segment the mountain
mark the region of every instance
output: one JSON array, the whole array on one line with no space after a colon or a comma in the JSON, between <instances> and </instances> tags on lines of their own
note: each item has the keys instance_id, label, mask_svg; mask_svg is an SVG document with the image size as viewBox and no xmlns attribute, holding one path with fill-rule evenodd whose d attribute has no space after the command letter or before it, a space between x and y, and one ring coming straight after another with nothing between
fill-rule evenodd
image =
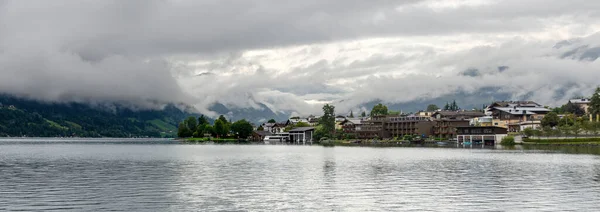
<instances>
[{"instance_id":1,"label":"mountain","mask_svg":"<svg viewBox=\"0 0 600 212\"><path fill-rule=\"evenodd\" d=\"M244 108L229 106L219 103L213 103L208 109L218 114L223 115L229 118L233 121L245 119L252 123L259 124L266 122L270 119L274 119L278 121L282 121L286 120L291 116L292 112L275 112L268 107L262 103L256 103L258 106L258 108L254 107Z\"/></svg>"},{"instance_id":2,"label":"mountain","mask_svg":"<svg viewBox=\"0 0 600 212\"><path fill-rule=\"evenodd\" d=\"M103 104L103 106L92 106L88 104L74 103L48 103L25 99L7 95L0 95L0 136L56 137L70 136L87 137L176 137L178 123L190 116L199 116L199 115L183 111L171 103L160 110L133 110L122 105L111 103Z\"/></svg>"}]
</instances>

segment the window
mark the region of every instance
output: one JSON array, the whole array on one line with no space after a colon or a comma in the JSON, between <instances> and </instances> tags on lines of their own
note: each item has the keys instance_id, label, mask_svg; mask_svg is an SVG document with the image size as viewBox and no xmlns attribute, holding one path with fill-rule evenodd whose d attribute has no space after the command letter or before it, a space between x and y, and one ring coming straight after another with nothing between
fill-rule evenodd
<instances>
[{"instance_id":1,"label":"window","mask_svg":"<svg viewBox=\"0 0 600 212\"><path fill-rule=\"evenodd\" d=\"M494 123L495 126L498 126L498 123Z\"/></svg>"}]
</instances>

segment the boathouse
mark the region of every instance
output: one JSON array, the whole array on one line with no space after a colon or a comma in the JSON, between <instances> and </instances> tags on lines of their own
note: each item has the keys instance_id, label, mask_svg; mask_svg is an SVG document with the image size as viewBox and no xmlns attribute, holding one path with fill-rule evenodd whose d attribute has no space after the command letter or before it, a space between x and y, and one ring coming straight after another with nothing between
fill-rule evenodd
<instances>
[{"instance_id":1,"label":"boathouse","mask_svg":"<svg viewBox=\"0 0 600 212\"><path fill-rule=\"evenodd\" d=\"M473 144L474 142L479 143L486 145L494 145L502 140L507 135L508 129L504 128L492 126L484 126L486 127L478 126L469 126L465 127L457 127L457 140L459 144L466 142Z\"/></svg>"},{"instance_id":2,"label":"boathouse","mask_svg":"<svg viewBox=\"0 0 600 212\"><path fill-rule=\"evenodd\" d=\"M289 131L290 141L294 143L300 143L304 144L309 143L313 144L313 137L315 129L314 127L299 127L293 129Z\"/></svg>"}]
</instances>

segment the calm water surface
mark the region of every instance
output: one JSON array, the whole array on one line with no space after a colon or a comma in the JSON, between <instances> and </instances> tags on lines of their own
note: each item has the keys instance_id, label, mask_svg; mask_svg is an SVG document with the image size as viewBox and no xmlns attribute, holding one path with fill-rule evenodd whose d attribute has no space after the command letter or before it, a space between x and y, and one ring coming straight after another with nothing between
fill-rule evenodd
<instances>
[{"instance_id":1,"label":"calm water surface","mask_svg":"<svg viewBox=\"0 0 600 212\"><path fill-rule=\"evenodd\" d=\"M345 147L325 148L316 146L222 145L182 145L174 141L108 140L37 140L0 140L0 211L30 211L34 210L81 211L402 211L406 210L423 211L597 211L600 203L600 156L588 154L567 154L541 150L503 150L448 148L383 148Z\"/></svg>"}]
</instances>

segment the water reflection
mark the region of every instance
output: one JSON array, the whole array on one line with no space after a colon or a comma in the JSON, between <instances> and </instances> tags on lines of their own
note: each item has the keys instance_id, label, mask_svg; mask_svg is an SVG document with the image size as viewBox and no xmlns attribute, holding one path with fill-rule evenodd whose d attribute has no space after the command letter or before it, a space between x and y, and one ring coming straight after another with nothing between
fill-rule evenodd
<instances>
[{"instance_id":1,"label":"water reflection","mask_svg":"<svg viewBox=\"0 0 600 212\"><path fill-rule=\"evenodd\" d=\"M559 211L595 211L600 200L600 157L591 154L596 151L583 148L535 148L524 146L513 149L411 148L357 148L345 147L325 148L317 146L264 146L166 145L120 144L112 142L103 144L62 143L58 145L46 144L0 144L0 210L121 211L380 211L412 210L417 211L536 211L540 210ZM577 154L558 154L566 152Z\"/></svg>"}]
</instances>

